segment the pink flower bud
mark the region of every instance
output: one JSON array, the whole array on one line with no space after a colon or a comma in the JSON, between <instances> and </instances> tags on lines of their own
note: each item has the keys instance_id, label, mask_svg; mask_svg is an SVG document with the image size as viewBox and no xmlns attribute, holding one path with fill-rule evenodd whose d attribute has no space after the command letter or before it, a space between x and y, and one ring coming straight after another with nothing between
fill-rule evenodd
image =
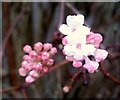
<instances>
[{"instance_id":1,"label":"pink flower bud","mask_svg":"<svg viewBox=\"0 0 120 100\"><path fill-rule=\"evenodd\" d=\"M31 64L33 63L27 63L26 66L23 67L28 71L30 71L31 70L33 65Z\"/></svg>"},{"instance_id":2,"label":"pink flower bud","mask_svg":"<svg viewBox=\"0 0 120 100\"><path fill-rule=\"evenodd\" d=\"M52 59L48 59L47 61L47 65L52 66L54 62L54 60Z\"/></svg>"},{"instance_id":3,"label":"pink flower bud","mask_svg":"<svg viewBox=\"0 0 120 100\"><path fill-rule=\"evenodd\" d=\"M43 72L46 73L48 72L48 67L43 67Z\"/></svg>"},{"instance_id":4,"label":"pink flower bud","mask_svg":"<svg viewBox=\"0 0 120 100\"><path fill-rule=\"evenodd\" d=\"M99 43L102 42L103 38L100 34L95 34L94 33L95 37L94 39L95 43Z\"/></svg>"},{"instance_id":5,"label":"pink flower bud","mask_svg":"<svg viewBox=\"0 0 120 100\"><path fill-rule=\"evenodd\" d=\"M95 43L94 46L95 48L99 48L100 44L99 43Z\"/></svg>"},{"instance_id":6,"label":"pink flower bud","mask_svg":"<svg viewBox=\"0 0 120 100\"><path fill-rule=\"evenodd\" d=\"M38 43L35 43L33 48L38 52L40 52L42 50L43 44L40 42L36 42Z\"/></svg>"},{"instance_id":7,"label":"pink flower bud","mask_svg":"<svg viewBox=\"0 0 120 100\"><path fill-rule=\"evenodd\" d=\"M37 57L37 54L35 50L31 50L33 51L29 52L29 55L32 57Z\"/></svg>"},{"instance_id":8,"label":"pink flower bud","mask_svg":"<svg viewBox=\"0 0 120 100\"><path fill-rule=\"evenodd\" d=\"M25 67L28 63L27 61L23 61L22 60L21 67Z\"/></svg>"},{"instance_id":9,"label":"pink flower bud","mask_svg":"<svg viewBox=\"0 0 120 100\"><path fill-rule=\"evenodd\" d=\"M66 35L62 40L62 44L64 45L68 44L66 37Z\"/></svg>"},{"instance_id":10,"label":"pink flower bud","mask_svg":"<svg viewBox=\"0 0 120 100\"><path fill-rule=\"evenodd\" d=\"M51 49L52 48L52 44L48 43L45 43L43 47L44 47L44 51L47 51Z\"/></svg>"},{"instance_id":11,"label":"pink flower bud","mask_svg":"<svg viewBox=\"0 0 120 100\"><path fill-rule=\"evenodd\" d=\"M33 76L28 75L25 79L26 83L31 83L35 81L35 78L31 77Z\"/></svg>"},{"instance_id":12,"label":"pink flower bud","mask_svg":"<svg viewBox=\"0 0 120 100\"><path fill-rule=\"evenodd\" d=\"M87 34L86 42L87 40L87 43L92 43L93 45L95 36L93 32L90 32L88 36Z\"/></svg>"},{"instance_id":13,"label":"pink flower bud","mask_svg":"<svg viewBox=\"0 0 120 100\"><path fill-rule=\"evenodd\" d=\"M75 59L71 56L66 56L65 58L67 59L65 60L72 61Z\"/></svg>"},{"instance_id":14,"label":"pink flower bud","mask_svg":"<svg viewBox=\"0 0 120 100\"><path fill-rule=\"evenodd\" d=\"M57 49L54 47L50 49L50 54L55 55L57 53Z\"/></svg>"},{"instance_id":15,"label":"pink flower bud","mask_svg":"<svg viewBox=\"0 0 120 100\"><path fill-rule=\"evenodd\" d=\"M26 76L28 72L26 69L21 67L19 70L19 74L22 76Z\"/></svg>"},{"instance_id":16,"label":"pink flower bud","mask_svg":"<svg viewBox=\"0 0 120 100\"><path fill-rule=\"evenodd\" d=\"M64 86L63 89L64 92L67 93L70 91L70 87L68 86Z\"/></svg>"},{"instance_id":17,"label":"pink flower bud","mask_svg":"<svg viewBox=\"0 0 120 100\"><path fill-rule=\"evenodd\" d=\"M107 57L108 53L106 50L101 49L97 49L94 53L94 56L97 62L99 62L103 60Z\"/></svg>"},{"instance_id":18,"label":"pink flower bud","mask_svg":"<svg viewBox=\"0 0 120 100\"><path fill-rule=\"evenodd\" d=\"M82 62L80 61L74 60L73 62L73 66L76 67L81 67L82 66Z\"/></svg>"},{"instance_id":19,"label":"pink flower bud","mask_svg":"<svg viewBox=\"0 0 120 100\"><path fill-rule=\"evenodd\" d=\"M31 71L30 71L29 75L35 78L38 78L39 76L38 72L36 71L38 70L33 70Z\"/></svg>"},{"instance_id":20,"label":"pink flower bud","mask_svg":"<svg viewBox=\"0 0 120 100\"><path fill-rule=\"evenodd\" d=\"M49 53L45 52L43 52L41 56L41 59L44 60L48 59L49 57Z\"/></svg>"},{"instance_id":21,"label":"pink flower bud","mask_svg":"<svg viewBox=\"0 0 120 100\"><path fill-rule=\"evenodd\" d=\"M31 56L29 55L24 55L23 58L23 60L28 61L32 60Z\"/></svg>"},{"instance_id":22,"label":"pink flower bud","mask_svg":"<svg viewBox=\"0 0 120 100\"><path fill-rule=\"evenodd\" d=\"M32 50L31 46L27 45L26 44L23 48L23 50L25 53L29 53L31 50L32 52Z\"/></svg>"},{"instance_id":23,"label":"pink flower bud","mask_svg":"<svg viewBox=\"0 0 120 100\"><path fill-rule=\"evenodd\" d=\"M36 68L34 69L38 70L41 70L42 69L42 65L40 61L39 63L36 64Z\"/></svg>"},{"instance_id":24,"label":"pink flower bud","mask_svg":"<svg viewBox=\"0 0 120 100\"><path fill-rule=\"evenodd\" d=\"M103 39L101 35L99 34L95 34L91 32L88 36L87 34L87 40L86 38L87 43L96 44L97 43L98 45L101 41L102 42Z\"/></svg>"}]
</instances>

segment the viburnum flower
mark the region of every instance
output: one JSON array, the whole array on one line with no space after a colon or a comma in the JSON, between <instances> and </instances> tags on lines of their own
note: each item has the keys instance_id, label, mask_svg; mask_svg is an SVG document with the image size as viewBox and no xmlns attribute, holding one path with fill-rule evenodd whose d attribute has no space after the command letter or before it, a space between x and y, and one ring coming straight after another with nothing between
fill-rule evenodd
<instances>
[{"instance_id":1,"label":"viburnum flower","mask_svg":"<svg viewBox=\"0 0 120 100\"><path fill-rule=\"evenodd\" d=\"M48 43L43 44L40 42L38 42L34 44L33 48L33 50L31 46L27 45L26 44L23 48L23 50L26 54L23 57L23 62L22 60L21 66L19 70L19 74L22 76L26 77L25 80L27 83L31 83L35 81L40 75L41 73L45 73L48 72L49 68L53 66L54 62L54 59L52 59L55 54L57 53L57 49L54 47L52 47L52 44Z\"/></svg>"},{"instance_id":2,"label":"viburnum flower","mask_svg":"<svg viewBox=\"0 0 120 100\"><path fill-rule=\"evenodd\" d=\"M98 69L99 63L97 63L103 60L107 57L108 53L106 50L100 49L99 48L100 43L103 41L103 37L98 33L94 33L90 31L90 28L84 25L84 16L81 14L78 15L69 15L66 20L67 24L62 24L59 29L60 32L65 35L62 40L62 44L64 45L63 49L63 53L65 56L66 60L71 61L73 61L73 66L75 67L79 67L83 66L84 67L83 68L87 69L89 73L93 73L94 71ZM93 61L89 59L89 55L90 57L91 55L96 59ZM85 63L84 65L82 63L82 62L84 59Z\"/></svg>"}]
</instances>

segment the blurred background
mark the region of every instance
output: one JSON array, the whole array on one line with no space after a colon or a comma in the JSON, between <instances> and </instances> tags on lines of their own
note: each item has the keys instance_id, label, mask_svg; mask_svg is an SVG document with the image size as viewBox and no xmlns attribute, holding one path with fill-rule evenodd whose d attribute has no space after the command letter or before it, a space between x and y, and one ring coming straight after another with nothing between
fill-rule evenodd
<instances>
[{"instance_id":1,"label":"blurred background","mask_svg":"<svg viewBox=\"0 0 120 100\"><path fill-rule=\"evenodd\" d=\"M108 78L104 76L104 75L99 69L97 73L91 74L86 76L88 80L84 81L80 76L74 84L72 88L68 93L64 93L62 88L69 80L76 70L77 69L73 68L71 63L66 64L62 67L56 69L56 70L49 73L38 80L32 84L28 87L21 86L24 84L24 78L18 75L18 70L20 67L22 60L23 53L22 49L25 44L33 45L35 43L39 41L44 42L52 42L55 33L58 32L58 28L61 24L66 22L66 16L80 13L85 15L86 25L90 27L93 32L97 32L101 34L104 38L101 47L107 49L111 54L113 58L119 55L120 49L120 4L117 2L113 3L107 2L106 3L84 2L60 3L54 2L26 2L28 3L22 2L11 3L5 2L0 4L0 21L2 21L2 40L3 38L2 45L2 54L1 52L2 60L0 70L2 70L2 73L0 73L0 77L2 78L2 82L0 84L2 84L1 90L2 98L65 98L63 99L72 98L116 98L120 97L120 85L114 82ZM115 59L106 59L104 66L106 70L117 79L120 79L120 55ZM56 60L56 64L65 59L60 50L58 55L57 53L55 60ZM2 19L1 17L2 14Z\"/></svg>"}]
</instances>

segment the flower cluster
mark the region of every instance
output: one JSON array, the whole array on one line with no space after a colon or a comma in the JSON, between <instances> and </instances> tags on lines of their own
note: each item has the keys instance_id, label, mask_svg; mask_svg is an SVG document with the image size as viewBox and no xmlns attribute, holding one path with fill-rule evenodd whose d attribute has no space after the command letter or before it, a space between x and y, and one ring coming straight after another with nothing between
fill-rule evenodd
<instances>
[{"instance_id":1,"label":"flower cluster","mask_svg":"<svg viewBox=\"0 0 120 100\"><path fill-rule=\"evenodd\" d=\"M100 49L99 48L100 43L102 42L103 38L100 34L91 32L89 27L88 29L88 27L84 25L84 16L79 14L80 15L71 15L67 16L66 23L68 24L62 24L59 29L60 32L65 35L63 39L62 40L62 44L64 45L63 52L66 56L65 55L66 60L71 61L73 61L73 66L75 67L79 67L83 66L84 68L88 70L89 73L93 73L94 71L98 69L99 63L100 61L105 59L107 57L108 53L106 50ZM94 61L90 59L89 55L94 57ZM85 64L81 63L84 61L85 61Z\"/></svg>"},{"instance_id":2,"label":"flower cluster","mask_svg":"<svg viewBox=\"0 0 120 100\"><path fill-rule=\"evenodd\" d=\"M23 56L23 60L21 64L21 68L19 70L19 74L22 76L26 76L25 81L28 83L30 83L34 81L39 77L41 73L44 73L48 72L49 68L53 65L54 61L54 59L52 59L55 54L57 53L57 49L54 47L52 47L52 44L48 43L42 44L41 42L37 42L35 45L34 43L33 50L31 46L27 45L26 44L23 48L23 50L26 54Z\"/></svg>"}]
</instances>

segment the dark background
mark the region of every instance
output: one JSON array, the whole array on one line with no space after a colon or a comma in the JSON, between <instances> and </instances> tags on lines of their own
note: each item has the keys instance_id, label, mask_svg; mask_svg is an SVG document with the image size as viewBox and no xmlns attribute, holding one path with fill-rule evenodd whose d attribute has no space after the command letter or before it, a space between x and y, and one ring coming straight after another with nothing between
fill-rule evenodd
<instances>
[{"instance_id":1,"label":"dark background","mask_svg":"<svg viewBox=\"0 0 120 100\"><path fill-rule=\"evenodd\" d=\"M99 69L97 73L87 75L87 84L85 85L83 80L81 79L81 75L74 84L70 92L66 94L62 91L62 87L69 81L70 77L77 69L73 68L71 63L67 64L44 76L28 87L21 87L21 84L24 84L24 79L18 73L22 59L23 53L22 49L25 44L29 44L32 45L38 41L47 42L51 42L55 33L58 32L58 28L61 24L66 22L65 20L67 16L71 14L75 14L79 13L84 14L87 26L91 27L91 31L101 33L105 40L101 43L103 48L109 47L108 51L114 56L118 55L120 50L119 46L120 40L120 29L119 25L120 19L120 6L118 2L114 3L107 3L98 2L100 3L87 2L59 3L39 2L29 3L31 2L25 3L26 2L21 3L17 2L18 3L9 3L2 3L2 19L3 25L2 23L3 35L2 33L3 42L2 67L1 65L2 74L0 74L2 78L2 86L3 90L2 94L3 98L12 98L10 97L19 98L116 98L120 97L120 87L119 85L103 75L103 74ZM120 67L119 58L112 60L106 59L104 66L108 71L108 72L112 74L115 78L120 79ZM59 54L56 55L56 64L64 59L64 57L59 50Z\"/></svg>"}]
</instances>

